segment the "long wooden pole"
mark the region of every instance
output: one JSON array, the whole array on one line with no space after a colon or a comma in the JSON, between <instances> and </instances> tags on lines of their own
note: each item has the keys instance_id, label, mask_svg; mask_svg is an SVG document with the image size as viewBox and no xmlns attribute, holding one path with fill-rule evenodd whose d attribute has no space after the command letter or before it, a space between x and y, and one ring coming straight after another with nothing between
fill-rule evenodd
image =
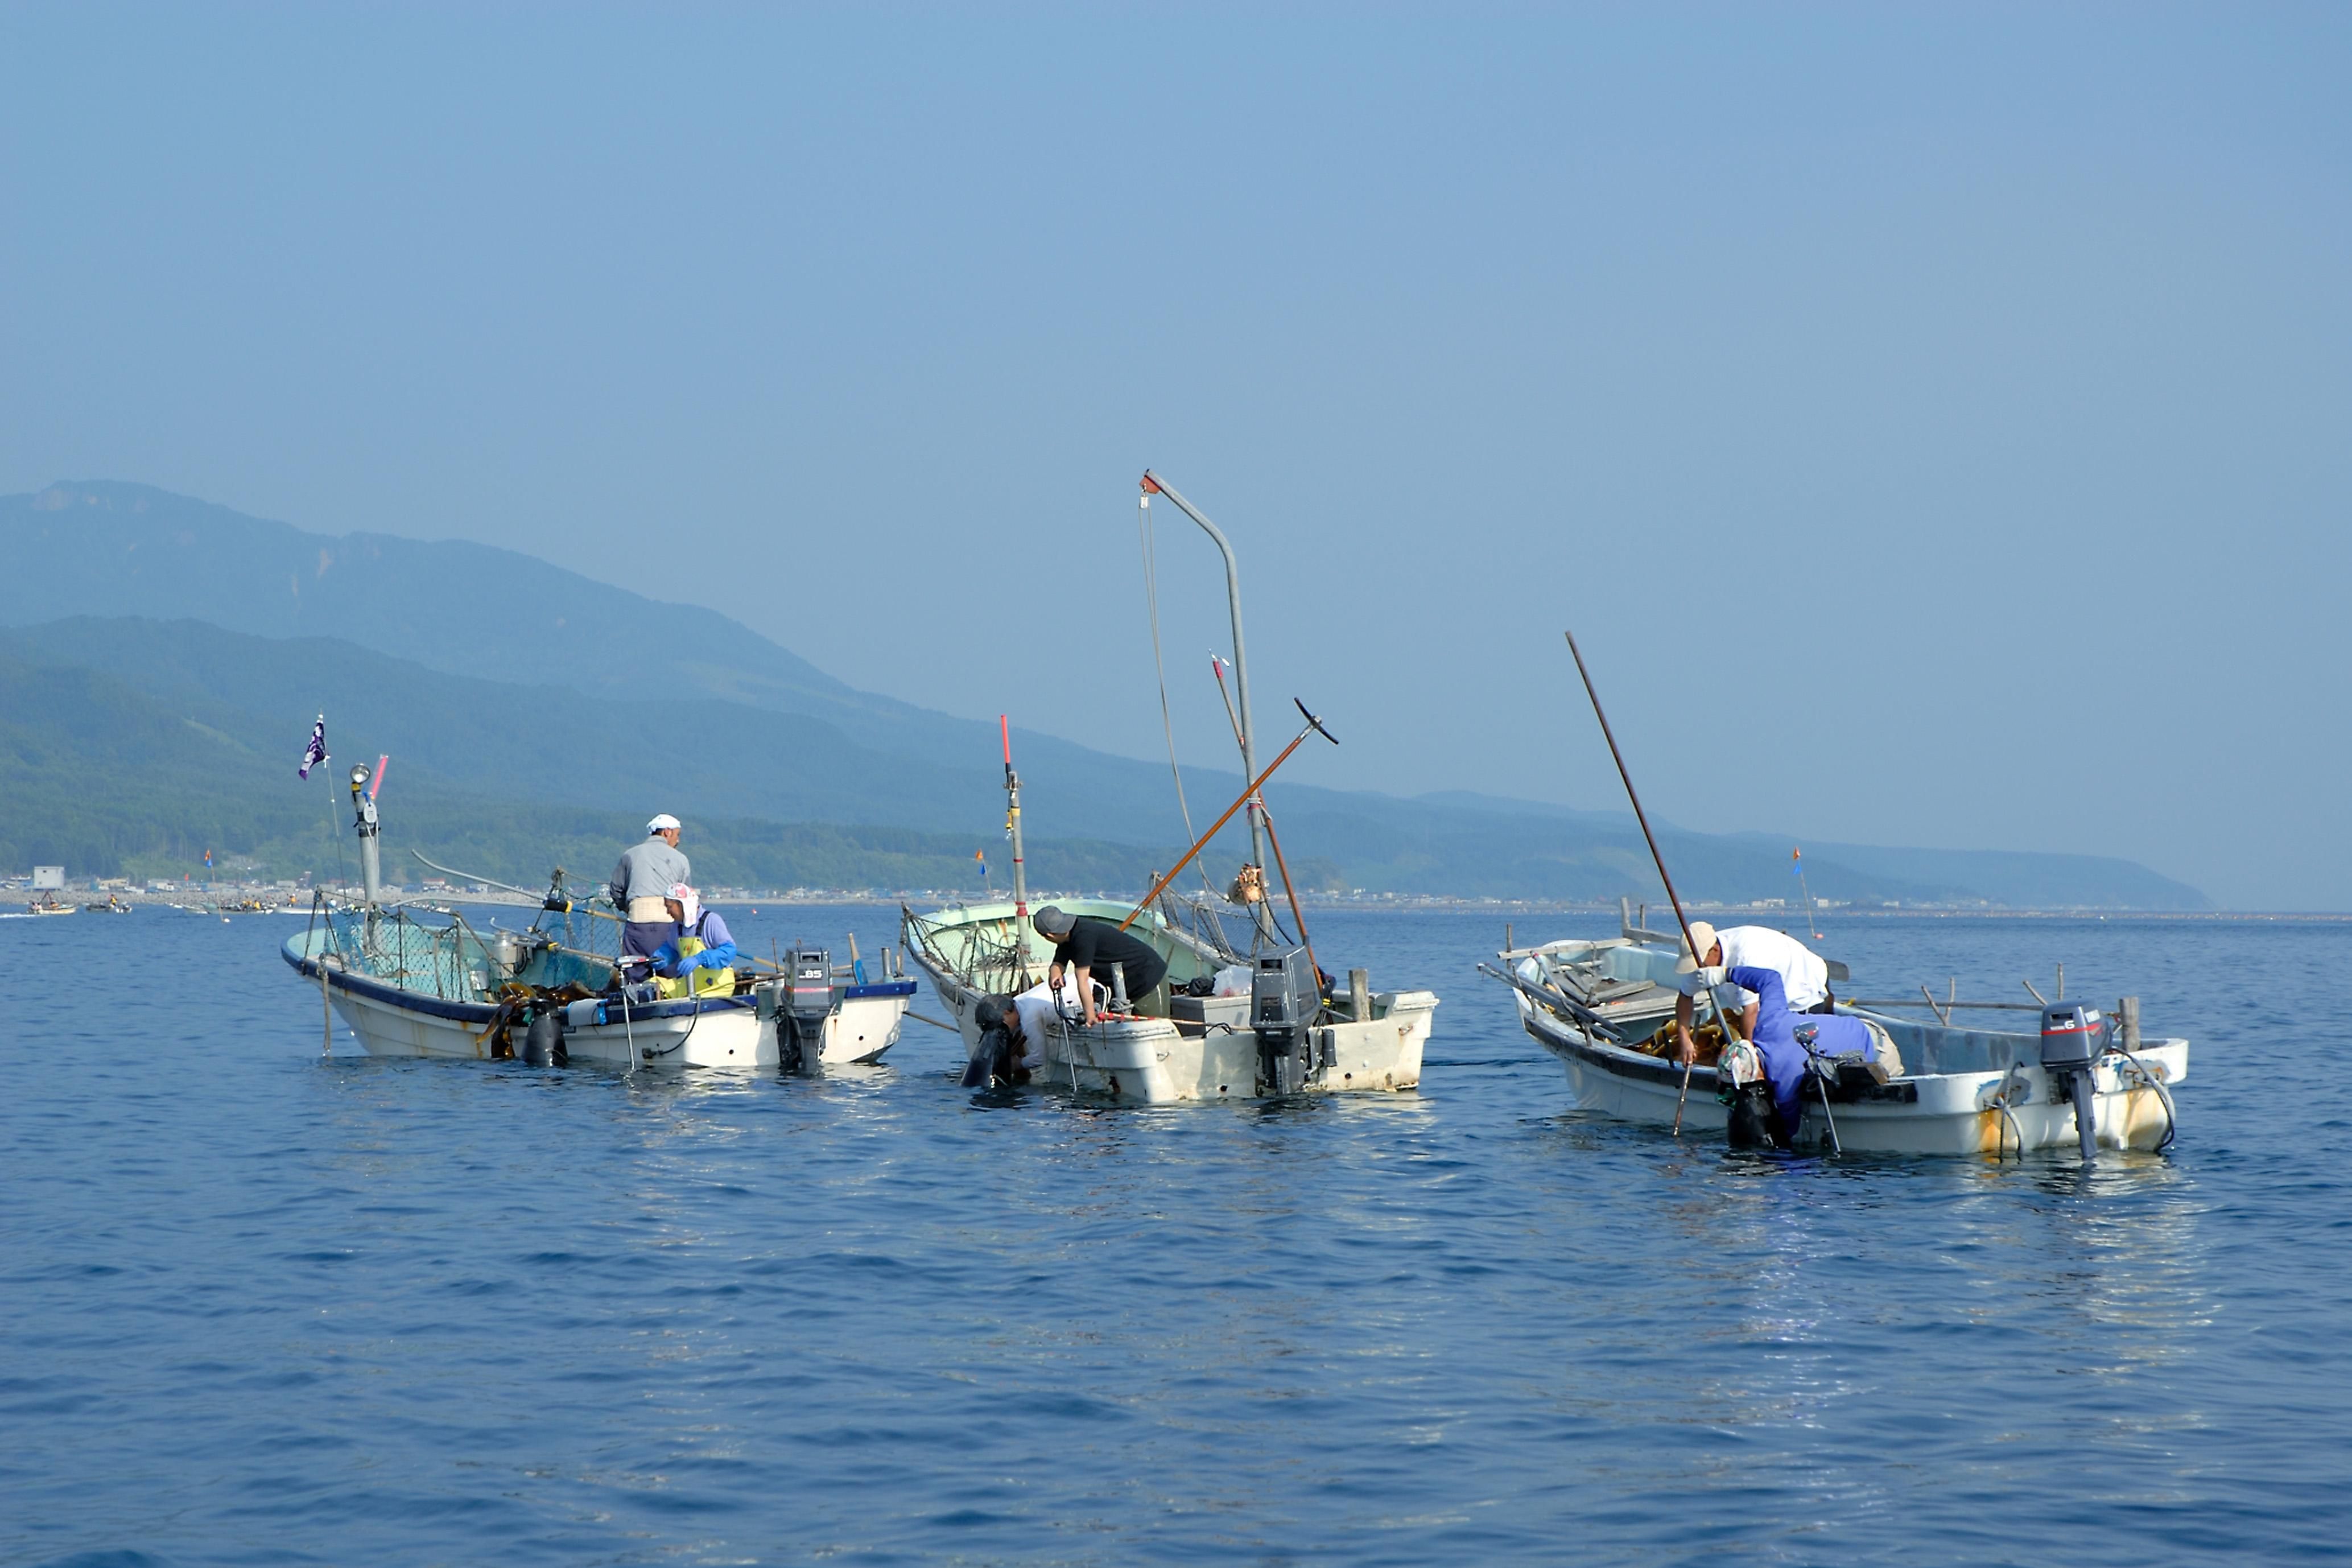
<instances>
[{"instance_id":1,"label":"long wooden pole","mask_svg":"<svg viewBox=\"0 0 2352 1568\"><path fill-rule=\"evenodd\" d=\"M1564 633L1628 796L1675 914L1685 948L1692 951L1694 960L1704 965L1705 955L1696 952L1688 923L1638 796L1572 631ZM1692 1062L1685 1062L1674 1130L1678 1136L1690 1080ZM1727 1044L1730 1037L1728 1020L1723 1016L1721 1005L1708 986L1708 995L1715 1007Z\"/></svg>"},{"instance_id":2,"label":"long wooden pole","mask_svg":"<svg viewBox=\"0 0 2352 1568\"><path fill-rule=\"evenodd\" d=\"M1168 872L1162 875L1117 929L1125 931L1191 862L1232 817L1255 797L1263 784L1303 742L1309 733L1323 732L1328 740L1331 737L1310 714L1307 723L1267 768L1246 784L1244 792L1193 844Z\"/></svg>"}]
</instances>

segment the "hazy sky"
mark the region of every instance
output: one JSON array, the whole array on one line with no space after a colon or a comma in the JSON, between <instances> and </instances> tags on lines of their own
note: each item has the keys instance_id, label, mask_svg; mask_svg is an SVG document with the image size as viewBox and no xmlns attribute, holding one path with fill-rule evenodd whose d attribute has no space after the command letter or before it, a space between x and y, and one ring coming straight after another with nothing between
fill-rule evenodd
<instances>
[{"instance_id":1,"label":"hazy sky","mask_svg":"<svg viewBox=\"0 0 2352 1568\"><path fill-rule=\"evenodd\" d=\"M760 9L17 7L0 16L0 490L94 477L142 480L316 529L476 538L736 616L856 685L1152 757L1161 746L1136 538L1136 475L1153 465L1225 527L1241 552L1261 727L1280 732L1292 692L1326 712L1344 748L1300 756L1297 778L1405 793L1450 787L1612 807L1617 788L1559 636L1575 626L1654 810L1689 826L1888 843L2086 851L2133 857L2241 907L2352 907L2345 777L2352 762L2352 9L1969 5L1939 7ZM1161 583L1180 745L1202 760L1229 753L1204 656L1224 635L1214 552L1161 503Z\"/></svg>"}]
</instances>

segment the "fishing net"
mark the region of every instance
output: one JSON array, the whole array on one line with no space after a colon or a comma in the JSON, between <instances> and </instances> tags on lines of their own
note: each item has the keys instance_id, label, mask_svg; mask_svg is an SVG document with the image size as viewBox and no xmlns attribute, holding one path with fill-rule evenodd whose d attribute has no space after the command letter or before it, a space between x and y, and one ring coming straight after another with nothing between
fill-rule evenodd
<instances>
[{"instance_id":1,"label":"fishing net","mask_svg":"<svg viewBox=\"0 0 2352 1568\"><path fill-rule=\"evenodd\" d=\"M1045 964L1029 948L1025 931L1011 914L987 921L933 919L919 915L902 907L902 927L906 940L923 953L936 971L950 974L971 990L991 994L1012 994L1024 989L1044 974Z\"/></svg>"},{"instance_id":2,"label":"fishing net","mask_svg":"<svg viewBox=\"0 0 2352 1568\"><path fill-rule=\"evenodd\" d=\"M501 967L491 942L456 910L395 907L371 911L356 909L323 910L312 918L324 925L322 947L351 971L416 994L447 1001L479 1002L490 995L493 976ZM578 984L599 990L607 982L619 955L623 924L615 914L592 907L586 896L572 898L559 871L551 902L560 907L539 909L526 931L497 933L499 944L514 943L509 961L529 959L534 982L547 985Z\"/></svg>"}]
</instances>

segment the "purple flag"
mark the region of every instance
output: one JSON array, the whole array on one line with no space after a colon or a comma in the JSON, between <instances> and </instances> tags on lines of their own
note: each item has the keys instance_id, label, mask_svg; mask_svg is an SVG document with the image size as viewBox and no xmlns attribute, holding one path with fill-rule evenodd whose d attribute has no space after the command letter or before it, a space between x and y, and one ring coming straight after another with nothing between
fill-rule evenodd
<instances>
[{"instance_id":1,"label":"purple flag","mask_svg":"<svg viewBox=\"0 0 2352 1568\"><path fill-rule=\"evenodd\" d=\"M330 760L325 739L323 715L318 718L308 743L297 776L306 781L310 768Z\"/></svg>"}]
</instances>

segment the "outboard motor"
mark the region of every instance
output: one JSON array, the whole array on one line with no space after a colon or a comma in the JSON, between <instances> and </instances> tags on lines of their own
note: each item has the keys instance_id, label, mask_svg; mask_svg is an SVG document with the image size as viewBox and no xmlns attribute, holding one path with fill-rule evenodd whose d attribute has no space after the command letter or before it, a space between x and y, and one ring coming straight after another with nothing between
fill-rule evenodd
<instances>
[{"instance_id":1,"label":"outboard motor","mask_svg":"<svg viewBox=\"0 0 2352 1568\"><path fill-rule=\"evenodd\" d=\"M2095 1009L2063 1002L2044 1006L2042 1018L2041 1063L2053 1080L2053 1100L2071 1099L2076 1118L2081 1158L2087 1163L2095 1159L2095 1122L2094 1068L2109 1045L2110 1023Z\"/></svg>"},{"instance_id":2,"label":"outboard motor","mask_svg":"<svg viewBox=\"0 0 2352 1568\"><path fill-rule=\"evenodd\" d=\"M776 1023L781 1070L791 1072L815 1069L822 1057L824 1024L834 1008L835 994L828 950L797 946L787 962L785 980L780 989Z\"/></svg>"},{"instance_id":3,"label":"outboard motor","mask_svg":"<svg viewBox=\"0 0 2352 1568\"><path fill-rule=\"evenodd\" d=\"M1250 1018L1259 1047L1261 1093L1285 1096L1303 1089L1312 1070L1310 1031L1320 1009L1318 979L1303 946L1278 952L1260 953L1255 963Z\"/></svg>"}]
</instances>

